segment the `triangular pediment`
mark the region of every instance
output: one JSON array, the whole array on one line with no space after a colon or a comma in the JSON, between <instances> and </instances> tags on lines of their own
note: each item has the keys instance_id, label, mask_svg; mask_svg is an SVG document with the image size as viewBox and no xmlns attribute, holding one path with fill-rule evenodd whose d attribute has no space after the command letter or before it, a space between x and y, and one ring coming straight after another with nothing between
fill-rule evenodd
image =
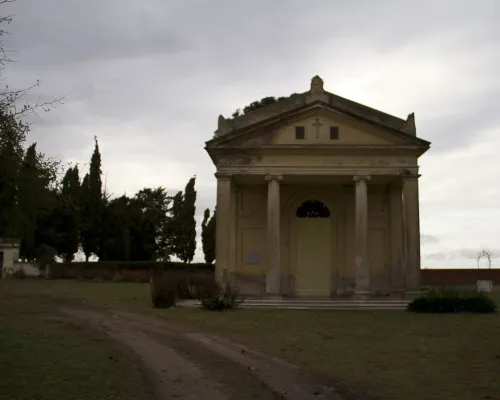
<instances>
[{"instance_id":1,"label":"triangular pediment","mask_svg":"<svg viewBox=\"0 0 500 400\"><path fill-rule=\"evenodd\" d=\"M329 107L320 104L304 110L250 126L244 129L223 135L207 143L207 147L217 147L221 146L240 147L244 148L248 147L273 146L279 147L294 146L330 146L334 147L347 146L409 146L428 147L428 142L414 136L356 118ZM304 138L296 138L296 128L300 126L304 133ZM334 133L339 132L337 137Z\"/></svg>"}]
</instances>

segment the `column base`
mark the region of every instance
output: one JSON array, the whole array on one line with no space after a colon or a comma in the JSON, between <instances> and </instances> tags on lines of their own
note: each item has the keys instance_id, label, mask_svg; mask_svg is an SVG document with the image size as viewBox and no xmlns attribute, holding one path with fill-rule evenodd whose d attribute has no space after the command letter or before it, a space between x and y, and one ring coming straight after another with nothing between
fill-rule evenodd
<instances>
[{"instance_id":1,"label":"column base","mask_svg":"<svg viewBox=\"0 0 500 400\"><path fill-rule=\"evenodd\" d=\"M367 300L371 298L372 296L372 295L371 291L363 290L356 290L353 295L353 299L360 300Z\"/></svg>"},{"instance_id":2,"label":"column base","mask_svg":"<svg viewBox=\"0 0 500 400\"><path fill-rule=\"evenodd\" d=\"M404 298L406 299L410 299L410 300L415 298L421 295L421 291L417 290L409 290L404 292Z\"/></svg>"},{"instance_id":3,"label":"column base","mask_svg":"<svg viewBox=\"0 0 500 400\"><path fill-rule=\"evenodd\" d=\"M283 300L283 296L280 294L275 294L267 293L262 297L266 300L270 300L272 301L279 300Z\"/></svg>"}]
</instances>

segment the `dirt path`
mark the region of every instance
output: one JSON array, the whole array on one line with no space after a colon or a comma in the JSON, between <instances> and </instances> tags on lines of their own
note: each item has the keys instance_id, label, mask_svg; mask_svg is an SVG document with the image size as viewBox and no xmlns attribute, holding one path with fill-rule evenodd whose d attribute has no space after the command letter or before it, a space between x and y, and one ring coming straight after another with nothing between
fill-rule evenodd
<instances>
[{"instance_id":1,"label":"dirt path","mask_svg":"<svg viewBox=\"0 0 500 400\"><path fill-rule=\"evenodd\" d=\"M111 318L107 315L85 310L62 310L66 313L90 324L94 327L104 332L127 347L140 357L150 374L155 396L158 400L176 399L197 400L201 399L214 400L225 400L226 396L221 393L216 386L203 377L203 373L192 363L188 361L173 350L167 347L131 326L127 321L121 318Z\"/></svg>"},{"instance_id":2,"label":"dirt path","mask_svg":"<svg viewBox=\"0 0 500 400\"><path fill-rule=\"evenodd\" d=\"M216 336L186 331L160 320L130 313L115 311L95 311L70 309L64 312L101 330L128 347L138 355L153 375L154 387L159 400L175 398L182 399L198 399L203 398L209 400L237 398L300 400L343 400L334 387L323 380L306 374L296 366L260 353ZM248 393L244 381L248 378L259 381L261 388L252 394ZM205 372L214 369L222 369L227 371L219 372L219 376L224 375L223 384L217 383ZM186 357L188 353L201 354L197 349L207 352L208 356L198 358L196 363ZM216 357L223 360L216 366L212 365ZM227 380L227 374L233 374L235 379ZM228 383L234 391L224 390Z\"/></svg>"}]
</instances>

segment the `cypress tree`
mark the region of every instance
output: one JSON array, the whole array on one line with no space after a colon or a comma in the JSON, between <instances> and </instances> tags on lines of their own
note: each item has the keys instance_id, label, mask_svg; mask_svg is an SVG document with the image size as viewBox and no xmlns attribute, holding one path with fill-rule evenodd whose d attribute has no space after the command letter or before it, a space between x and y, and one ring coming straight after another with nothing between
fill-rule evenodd
<instances>
[{"instance_id":1,"label":"cypress tree","mask_svg":"<svg viewBox=\"0 0 500 400\"><path fill-rule=\"evenodd\" d=\"M184 252L184 239L182 223L182 218L184 198L182 191L179 191L172 199L171 217L168 223L168 227L167 232L169 253L177 257L182 260Z\"/></svg>"},{"instance_id":2,"label":"cypress tree","mask_svg":"<svg viewBox=\"0 0 500 400\"><path fill-rule=\"evenodd\" d=\"M35 233L37 225L40 198L41 192L44 188L40 187L38 168L37 161L36 142L27 149L20 171L19 192L19 208L21 212L20 218L21 228L21 249L20 253L21 257L31 260L35 257Z\"/></svg>"},{"instance_id":3,"label":"cypress tree","mask_svg":"<svg viewBox=\"0 0 500 400\"><path fill-rule=\"evenodd\" d=\"M91 158L89 172L84 179L82 186L83 219L82 226L82 245L87 260L93 252L96 256L99 252L99 243L101 236L101 226L103 215L103 208L104 204L103 200L102 187L101 155L99 149L97 138L95 136L95 147Z\"/></svg>"},{"instance_id":4,"label":"cypress tree","mask_svg":"<svg viewBox=\"0 0 500 400\"><path fill-rule=\"evenodd\" d=\"M196 249L196 222L195 218L196 208L195 204L197 195L195 188L196 175L188 181L184 193L184 200L182 210L182 229L185 240L185 247L183 255L180 259L184 262L192 263Z\"/></svg>"},{"instance_id":5,"label":"cypress tree","mask_svg":"<svg viewBox=\"0 0 500 400\"><path fill-rule=\"evenodd\" d=\"M204 218L202 224L202 231L201 235L202 239L202 244L204 255L205 262L209 264L213 263L215 259L215 232L216 214L215 209L211 219L210 216L210 210L207 208L204 213Z\"/></svg>"},{"instance_id":6,"label":"cypress tree","mask_svg":"<svg viewBox=\"0 0 500 400\"><path fill-rule=\"evenodd\" d=\"M65 261L70 262L73 260L74 254L79 250L81 221L81 207L82 197L78 165L68 169L62 181L61 193L59 197L58 206L58 211L60 215L61 227L61 240L58 249L58 253Z\"/></svg>"},{"instance_id":7,"label":"cypress tree","mask_svg":"<svg viewBox=\"0 0 500 400\"><path fill-rule=\"evenodd\" d=\"M19 194L19 206L20 214L19 219L21 226L20 232L21 242L21 256L30 260L35 259L37 247L43 244L51 245L52 246L58 242L58 233L57 220L48 219L41 225L41 220L53 212L56 205L56 193L53 187L56 177L56 173L60 162L45 158L44 154L37 152L36 147L36 142L28 147L22 164L20 169ZM44 243L39 239L43 238L49 243ZM40 231L43 224L44 232Z\"/></svg>"}]
</instances>

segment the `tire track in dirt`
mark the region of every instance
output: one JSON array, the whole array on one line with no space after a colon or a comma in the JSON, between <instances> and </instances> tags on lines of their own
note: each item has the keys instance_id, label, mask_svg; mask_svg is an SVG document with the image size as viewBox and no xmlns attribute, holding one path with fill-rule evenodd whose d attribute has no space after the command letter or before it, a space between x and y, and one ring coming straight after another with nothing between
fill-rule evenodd
<instances>
[{"instance_id":1,"label":"tire track in dirt","mask_svg":"<svg viewBox=\"0 0 500 400\"><path fill-rule=\"evenodd\" d=\"M191 362L182 357L178 353L133 327L121 319L115 319L103 314L85 310L66 309L62 312L87 323L103 332L124 345L138 355L150 373L155 397L159 400L176 399L197 400L201 399L212 400L227 400L226 396L222 393L216 385L206 379L200 369Z\"/></svg>"},{"instance_id":2,"label":"tire track in dirt","mask_svg":"<svg viewBox=\"0 0 500 400\"><path fill-rule=\"evenodd\" d=\"M161 335L188 342L189 347L201 346L214 354L227 360L255 378L272 392L272 397L276 399L289 400L366 400L367 396L338 389L325 378L319 378L305 372L297 366L276 358L271 357L217 336L193 332L154 318L122 311L109 310L95 311L70 309L65 312L101 328L111 336L125 344L140 356L145 364L154 371L161 383L159 389L168 393L175 388L182 399L192 399L205 398L206 400L224 398L221 387L209 381L193 362L186 359L166 344L155 339ZM196 387L202 391L184 398L188 391ZM166 364L173 366L178 372L164 370ZM168 390L160 387L170 386ZM158 357L161 351L163 356ZM341 397L340 392L346 395Z\"/></svg>"}]
</instances>

